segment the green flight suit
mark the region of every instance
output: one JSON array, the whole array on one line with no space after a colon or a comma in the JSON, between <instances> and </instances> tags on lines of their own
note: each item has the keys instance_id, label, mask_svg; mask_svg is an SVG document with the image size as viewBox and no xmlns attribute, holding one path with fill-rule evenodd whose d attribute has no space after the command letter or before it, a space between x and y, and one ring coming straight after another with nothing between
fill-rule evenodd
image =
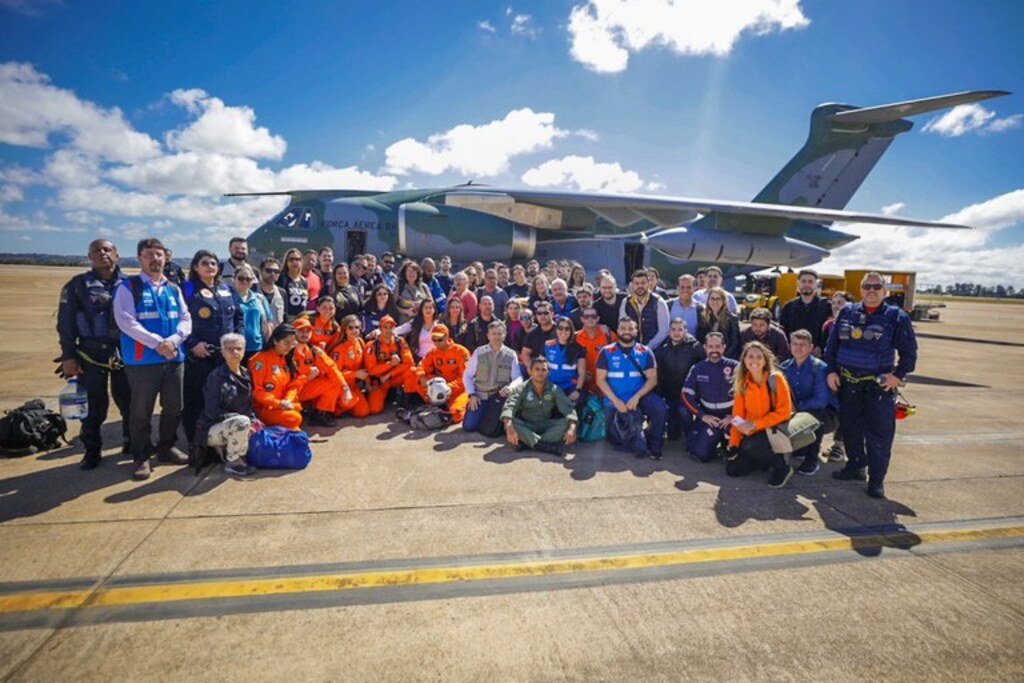
<instances>
[{"instance_id":1,"label":"green flight suit","mask_svg":"<svg viewBox=\"0 0 1024 683\"><path fill-rule=\"evenodd\" d=\"M533 449L540 440L549 443L562 443L569 426L569 422L578 422L574 404L560 388L549 381L545 385L542 394L538 396L532 381L528 380L513 389L506 401L501 414L502 421L510 417L515 432L526 445Z\"/></svg>"}]
</instances>

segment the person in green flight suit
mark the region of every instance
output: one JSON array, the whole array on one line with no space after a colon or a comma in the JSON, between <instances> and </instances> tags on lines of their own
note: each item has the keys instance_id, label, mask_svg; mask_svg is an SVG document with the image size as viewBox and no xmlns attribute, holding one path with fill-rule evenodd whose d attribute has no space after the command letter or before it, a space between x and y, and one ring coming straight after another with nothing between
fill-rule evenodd
<instances>
[{"instance_id":1,"label":"person in green flight suit","mask_svg":"<svg viewBox=\"0 0 1024 683\"><path fill-rule=\"evenodd\" d=\"M519 450L528 448L559 456L564 455L564 446L573 444L576 440L578 418L573 403L561 389L548 380L549 368L546 358L539 356L531 360L529 371L530 380L514 387L505 404L501 414L508 442Z\"/></svg>"}]
</instances>

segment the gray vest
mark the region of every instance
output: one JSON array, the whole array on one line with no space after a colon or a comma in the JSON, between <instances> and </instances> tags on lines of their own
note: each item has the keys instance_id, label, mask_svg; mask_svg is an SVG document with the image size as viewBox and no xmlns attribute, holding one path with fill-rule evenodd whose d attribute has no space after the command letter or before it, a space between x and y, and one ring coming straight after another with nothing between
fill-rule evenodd
<instances>
[{"instance_id":1,"label":"gray vest","mask_svg":"<svg viewBox=\"0 0 1024 683\"><path fill-rule=\"evenodd\" d=\"M513 366L518 363L518 359L514 351L505 345L496 353L489 346L481 347L478 357L476 370L473 380L478 396L485 399L505 387L511 382L512 370Z\"/></svg>"}]
</instances>

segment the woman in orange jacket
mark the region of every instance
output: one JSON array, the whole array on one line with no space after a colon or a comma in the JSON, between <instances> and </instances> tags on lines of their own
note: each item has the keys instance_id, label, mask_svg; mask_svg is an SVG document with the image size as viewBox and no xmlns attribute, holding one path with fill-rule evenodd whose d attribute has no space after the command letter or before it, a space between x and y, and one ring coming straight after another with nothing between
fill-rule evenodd
<instances>
[{"instance_id":1,"label":"woman in orange jacket","mask_svg":"<svg viewBox=\"0 0 1024 683\"><path fill-rule=\"evenodd\" d=\"M331 295L321 295L317 303L317 315L311 318L312 332L310 344L320 347L329 353L333 348L343 337L342 330L335 318L336 306L334 299Z\"/></svg>"},{"instance_id":2,"label":"woman in orange jacket","mask_svg":"<svg viewBox=\"0 0 1024 683\"><path fill-rule=\"evenodd\" d=\"M794 472L784 455L775 453L765 431L790 419L793 411L789 387L782 372L778 370L773 353L761 342L751 341L744 347L734 378L733 387L734 399L732 425L729 438L729 455L725 472L730 476L741 476L760 469L766 465L772 469L768 484L775 489L784 486Z\"/></svg>"},{"instance_id":3,"label":"woman in orange jacket","mask_svg":"<svg viewBox=\"0 0 1024 683\"><path fill-rule=\"evenodd\" d=\"M342 319L341 326L344 337L333 349L331 356L340 370L355 399L348 411L353 417L362 418L370 415L370 407L365 394L366 389L369 383L369 374L365 368L365 343L361 336L362 325L358 316L350 315ZM334 414L339 415L346 411L342 410Z\"/></svg>"},{"instance_id":4,"label":"woman in orange jacket","mask_svg":"<svg viewBox=\"0 0 1024 683\"><path fill-rule=\"evenodd\" d=\"M298 394L307 380L298 370L293 357L293 351L297 344L295 328L288 324L281 324L273 331L264 350L254 355L248 362L253 384L253 402L256 415L267 426L282 426L292 430L298 430L302 423L301 405L298 400Z\"/></svg>"}]
</instances>

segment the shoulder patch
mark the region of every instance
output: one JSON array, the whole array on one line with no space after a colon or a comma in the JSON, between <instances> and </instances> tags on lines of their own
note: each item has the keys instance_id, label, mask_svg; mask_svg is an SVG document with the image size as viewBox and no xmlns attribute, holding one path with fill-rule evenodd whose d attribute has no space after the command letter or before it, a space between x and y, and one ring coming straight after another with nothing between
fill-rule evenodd
<instances>
[{"instance_id":1,"label":"shoulder patch","mask_svg":"<svg viewBox=\"0 0 1024 683\"><path fill-rule=\"evenodd\" d=\"M256 361L253 366L254 370L258 372L263 370L264 365L263 365L262 361Z\"/></svg>"}]
</instances>

